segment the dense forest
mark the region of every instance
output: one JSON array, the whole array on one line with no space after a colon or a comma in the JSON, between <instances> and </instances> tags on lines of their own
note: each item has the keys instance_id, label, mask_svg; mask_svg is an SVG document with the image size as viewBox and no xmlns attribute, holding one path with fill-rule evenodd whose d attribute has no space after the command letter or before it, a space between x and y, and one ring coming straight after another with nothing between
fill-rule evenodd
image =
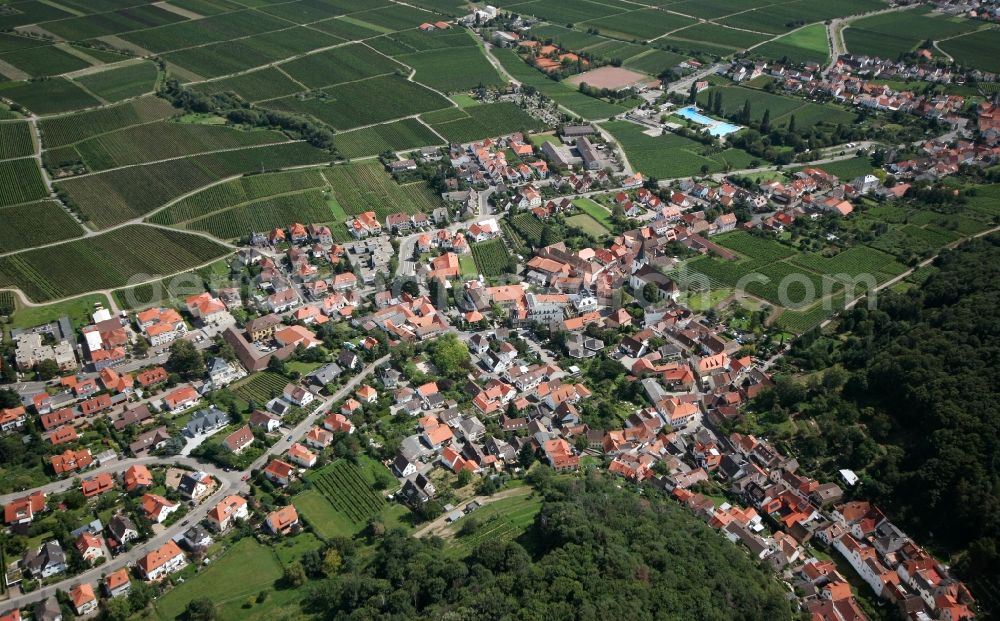
<instances>
[{"instance_id":1,"label":"dense forest","mask_svg":"<svg viewBox=\"0 0 1000 621\"><path fill-rule=\"evenodd\" d=\"M546 500L532 527L517 541L489 541L481 544L463 561L455 560L439 539L425 540L408 537L400 531L390 532L379 540L373 557L341 552L345 562L337 576L313 584L305 608L327 619L434 619L438 621L480 619L604 620L608 619L749 620L778 621L795 617L781 586L770 572L754 563L748 555L659 491L647 490L645 496L621 489L605 475L594 473L584 479L535 481Z\"/></svg>"},{"instance_id":2,"label":"dense forest","mask_svg":"<svg viewBox=\"0 0 1000 621\"><path fill-rule=\"evenodd\" d=\"M775 390L756 405L764 411L760 420L776 424L795 417L800 431L786 441L807 468L832 480L838 467L858 469L864 483L858 493L879 502L896 523L943 557L951 556L980 599L995 608L1000 601L1000 455L1000 235L973 240L935 260L936 271L924 284L902 293L880 292L876 310L861 305L845 315L835 335L811 334L797 342L789 358L812 373L805 382L781 377Z\"/></svg>"}]
</instances>

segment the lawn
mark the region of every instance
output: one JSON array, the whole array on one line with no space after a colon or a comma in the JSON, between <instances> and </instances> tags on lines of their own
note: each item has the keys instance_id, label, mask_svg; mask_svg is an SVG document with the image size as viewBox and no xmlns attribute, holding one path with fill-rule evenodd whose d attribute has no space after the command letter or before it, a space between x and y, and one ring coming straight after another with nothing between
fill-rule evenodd
<instances>
[{"instance_id":1,"label":"lawn","mask_svg":"<svg viewBox=\"0 0 1000 621\"><path fill-rule=\"evenodd\" d=\"M566 221L568 225L578 227L586 233L598 238L610 231L588 214L578 214L569 217Z\"/></svg>"},{"instance_id":2,"label":"lawn","mask_svg":"<svg viewBox=\"0 0 1000 621\"><path fill-rule=\"evenodd\" d=\"M733 289L729 288L713 288L707 291L691 291L685 294L679 299L678 303L696 312L703 312L715 307L729 296L733 294Z\"/></svg>"},{"instance_id":3,"label":"lawn","mask_svg":"<svg viewBox=\"0 0 1000 621\"><path fill-rule=\"evenodd\" d=\"M257 595L261 591L270 589L282 574L282 568L273 551L250 538L245 538L236 543L219 559L195 576L175 588L154 603L157 618L166 621L178 618L191 600L201 598L209 598L218 607L234 601Z\"/></svg>"},{"instance_id":4,"label":"lawn","mask_svg":"<svg viewBox=\"0 0 1000 621\"><path fill-rule=\"evenodd\" d=\"M611 220L611 213L604 207L589 198L583 197L572 201L575 206L600 223L604 228L609 230L613 228Z\"/></svg>"},{"instance_id":5,"label":"lawn","mask_svg":"<svg viewBox=\"0 0 1000 621\"><path fill-rule=\"evenodd\" d=\"M479 273L475 261L471 255L459 255L459 262L463 279L473 279L477 278Z\"/></svg>"},{"instance_id":6,"label":"lawn","mask_svg":"<svg viewBox=\"0 0 1000 621\"><path fill-rule=\"evenodd\" d=\"M337 537L351 537L361 530L364 525L358 525L334 508L324 495L314 489L303 491L292 500L294 505L302 516L319 536L327 540Z\"/></svg>"},{"instance_id":7,"label":"lawn","mask_svg":"<svg viewBox=\"0 0 1000 621\"><path fill-rule=\"evenodd\" d=\"M463 108L480 105L479 101L475 99L470 95L462 93L452 94L450 98L460 107Z\"/></svg>"},{"instance_id":8,"label":"lawn","mask_svg":"<svg viewBox=\"0 0 1000 621\"><path fill-rule=\"evenodd\" d=\"M543 146L547 142L551 143L556 146L561 146L564 144L556 134L535 134L530 136L530 140L533 145L539 147Z\"/></svg>"},{"instance_id":9,"label":"lawn","mask_svg":"<svg viewBox=\"0 0 1000 621\"><path fill-rule=\"evenodd\" d=\"M870 160L866 157L856 157L814 166L825 171L830 174L835 175L841 179L841 181L848 182L856 177L871 173L874 169ZM788 169L789 173L797 172L811 166L807 165Z\"/></svg>"},{"instance_id":10,"label":"lawn","mask_svg":"<svg viewBox=\"0 0 1000 621\"><path fill-rule=\"evenodd\" d=\"M91 316L97 303L101 304L106 308L110 308L110 302L105 294L91 294L85 296L53 304L34 307L19 307L15 312L11 321L11 328L23 328L36 326L56 320L64 315L69 317L74 328L86 325L92 322Z\"/></svg>"},{"instance_id":11,"label":"lawn","mask_svg":"<svg viewBox=\"0 0 1000 621\"><path fill-rule=\"evenodd\" d=\"M802 63L811 62L823 63L829 58L829 49L825 24L818 23L807 26L755 48L751 53L755 56L780 60L787 59L792 62Z\"/></svg>"},{"instance_id":12,"label":"lawn","mask_svg":"<svg viewBox=\"0 0 1000 621\"><path fill-rule=\"evenodd\" d=\"M735 169L746 167L751 160L747 153L736 149L728 149L722 152L706 155L707 146L695 141L669 132L660 136L650 136L643 133L645 128L627 121L604 122L603 127L612 133L622 146L630 162L635 169L648 176L660 179L681 178L706 173L720 172L726 169L728 163L729 167Z\"/></svg>"}]
</instances>

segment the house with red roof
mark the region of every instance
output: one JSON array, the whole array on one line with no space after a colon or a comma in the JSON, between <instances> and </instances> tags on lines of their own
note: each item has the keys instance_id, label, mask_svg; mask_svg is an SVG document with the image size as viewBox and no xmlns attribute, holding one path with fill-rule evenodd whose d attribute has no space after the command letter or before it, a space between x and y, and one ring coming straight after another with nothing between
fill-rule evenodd
<instances>
[{"instance_id":1,"label":"house with red roof","mask_svg":"<svg viewBox=\"0 0 1000 621\"><path fill-rule=\"evenodd\" d=\"M287 505L268 514L265 520L265 524L270 532L275 535L286 535L290 533L298 526L299 522L297 511L293 505Z\"/></svg>"},{"instance_id":2,"label":"house with red roof","mask_svg":"<svg viewBox=\"0 0 1000 621\"><path fill-rule=\"evenodd\" d=\"M136 565L141 575L148 581L157 581L169 574L181 570L186 564L186 560L182 552L175 542L171 540L159 548L140 558Z\"/></svg>"},{"instance_id":3,"label":"house with red roof","mask_svg":"<svg viewBox=\"0 0 1000 621\"><path fill-rule=\"evenodd\" d=\"M246 520L249 515L248 505L246 500L240 496L236 495L229 495L213 507L207 515L207 519L210 525L218 532L222 532L228 529L235 520Z\"/></svg>"},{"instance_id":4,"label":"house with red roof","mask_svg":"<svg viewBox=\"0 0 1000 621\"><path fill-rule=\"evenodd\" d=\"M283 486L288 485L296 469L290 464L278 459L273 459L265 468L263 472L265 477L273 483Z\"/></svg>"}]
</instances>

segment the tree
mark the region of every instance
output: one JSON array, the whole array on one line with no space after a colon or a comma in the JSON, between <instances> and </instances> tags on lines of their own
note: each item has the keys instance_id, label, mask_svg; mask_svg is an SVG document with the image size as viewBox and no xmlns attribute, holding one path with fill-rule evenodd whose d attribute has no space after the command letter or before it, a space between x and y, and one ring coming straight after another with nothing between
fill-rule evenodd
<instances>
[{"instance_id":1,"label":"tree","mask_svg":"<svg viewBox=\"0 0 1000 621\"><path fill-rule=\"evenodd\" d=\"M132 615L132 607L128 599L119 597L105 601L104 610L104 618L108 621L126 621Z\"/></svg>"},{"instance_id":2,"label":"tree","mask_svg":"<svg viewBox=\"0 0 1000 621\"><path fill-rule=\"evenodd\" d=\"M339 552L335 549L331 548L324 554L322 566L323 572L327 577L332 577L338 573L343 563L343 560Z\"/></svg>"},{"instance_id":3,"label":"tree","mask_svg":"<svg viewBox=\"0 0 1000 621\"><path fill-rule=\"evenodd\" d=\"M529 444L525 444L520 450L518 454L518 462L521 467L525 469L529 468L536 460L537 458L534 451Z\"/></svg>"},{"instance_id":4,"label":"tree","mask_svg":"<svg viewBox=\"0 0 1000 621\"><path fill-rule=\"evenodd\" d=\"M147 354L149 347L149 343L144 336L138 336L135 342L132 347L133 352L136 356L143 357Z\"/></svg>"},{"instance_id":5,"label":"tree","mask_svg":"<svg viewBox=\"0 0 1000 621\"><path fill-rule=\"evenodd\" d=\"M796 129L796 120L794 114L790 116L788 125L787 130L790 133L795 133Z\"/></svg>"},{"instance_id":6,"label":"tree","mask_svg":"<svg viewBox=\"0 0 1000 621\"><path fill-rule=\"evenodd\" d=\"M6 388L0 388L0 409L13 408L17 407L21 405L21 399L16 391Z\"/></svg>"},{"instance_id":7,"label":"tree","mask_svg":"<svg viewBox=\"0 0 1000 621\"><path fill-rule=\"evenodd\" d=\"M694 81L689 90L688 100L687 100L689 104L693 104L696 102L697 92L698 92L697 85Z\"/></svg>"},{"instance_id":8,"label":"tree","mask_svg":"<svg viewBox=\"0 0 1000 621\"><path fill-rule=\"evenodd\" d=\"M430 349L433 363L441 375L455 379L461 379L465 375L467 366L471 359L468 348L453 332L441 337L431 344Z\"/></svg>"},{"instance_id":9,"label":"tree","mask_svg":"<svg viewBox=\"0 0 1000 621\"><path fill-rule=\"evenodd\" d=\"M458 473L457 478L456 487L461 488L467 486L471 482L472 478L472 474L469 470L463 469Z\"/></svg>"},{"instance_id":10,"label":"tree","mask_svg":"<svg viewBox=\"0 0 1000 621\"><path fill-rule=\"evenodd\" d=\"M184 616L189 621L213 621L216 617L216 612L214 603L209 598L198 598L190 601L185 609Z\"/></svg>"},{"instance_id":11,"label":"tree","mask_svg":"<svg viewBox=\"0 0 1000 621\"><path fill-rule=\"evenodd\" d=\"M749 124L751 117L751 105L748 99L746 99L744 105L741 115L741 122L745 124Z\"/></svg>"},{"instance_id":12,"label":"tree","mask_svg":"<svg viewBox=\"0 0 1000 621\"><path fill-rule=\"evenodd\" d=\"M60 369L57 363L51 359L47 359L36 364L35 369L39 380L46 381L56 376L60 373Z\"/></svg>"},{"instance_id":13,"label":"tree","mask_svg":"<svg viewBox=\"0 0 1000 621\"><path fill-rule=\"evenodd\" d=\"M173 343L169 349L170 355L167 361L167 366L168 370L177 373L183 378L187 380L198 379L204 375L206 369L204 359L201 353L197 350L192 342L185 340L178 340Z\"/></svg>"},{"instance_id":14,"label":"tree","mask_svg":"<svg viewBox=\"0 0 1000 621\"><path fill-rule=\"evenodd\" d=\"M761 121L760 130L763 133L768 133L770 130L770 110L766 108Z\"/></svg>"},{"instance_id":15,"label":"tree","mask_svg":"<svg viewBox=\"0 0 1000 621\"><path fill-rule=\"evenodd\" d=\"M307 577L302 562L296 561L287 566L284 571L284 580L290 587L298 587L305 583Z\"/></svg>"}]
</instances>

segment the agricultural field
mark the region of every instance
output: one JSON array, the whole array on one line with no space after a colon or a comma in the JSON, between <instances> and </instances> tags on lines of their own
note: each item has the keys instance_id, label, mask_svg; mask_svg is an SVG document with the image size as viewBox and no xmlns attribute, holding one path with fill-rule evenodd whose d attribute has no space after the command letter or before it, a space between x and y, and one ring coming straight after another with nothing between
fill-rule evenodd
<instances>
[{"instance_id":1,"label":"agricultural field","mask_svg":"<svg viewBox=\"0 0 1000 621\"><path fill-rule=\"evenodd\" d=\"M500 276L505 273L510 261L510 255L501 238L472 244L472 254L480 273L488 278Z\"/></svg>"},{"instance_id":2,"label":"agricultural field","mask_svg":"<svg viewBox=\"0 0 1000 621\"><path fill-rule=\"evenodd\" d=\"M685 56L664 50L655 49L651 49L628 59L624 64L625 67L651 75L656 76L676 66L685 60Z\"/></svg>"},{"instance_id":3,"label":"agricultural field","mask_svg":"<svg viewBox=\"0 0 1000 621\"><path fill-rule=\"evenodd\" d=\"M285 228L296 222L306 224L333 223L334 215L328 204L328 190L309 190L302 192L275 197L252 202L232 208L186 223L184 228L204 231L220 239L235 239L244 237L255 231L266 231L276 228Z\"/></svg>"},{"instance_id":4,"label":"agricultural field","mask_svg":"<svg viewBox=\"0 0 1000 621\"><path fill-rule=\"evenodd\" d=\"M939 43L939 47L946 53L953 57L956 62L964 67L977 69L993 73L1000 73L1000 59L996 53L1000 46L1000 31L993 29L987 29L956 37Z\"/></svg>"},{"instance_id":5,"label":"agricultural field","mask_svg":"<svg viewBox=\"0 0 1000 621\"><path fill-rule=\"evenodd\" d=\"M258 404L263 404L276 396L280 396L288 382L286 378L276 373L266 371L256 373L233 384L230 388L235 394L248 403L252 401Z\"/></svg>"},{"instance_id":6,"label":"agricultural field","mask_svg":"<svg viewBox=\"0 0 1000 621\"><path fill-rule=\"evenodd\" d=\"M73 72L93 66L78 56L66 51L55 45L48 45L0 53L0 61L16 68L33 78L58 75Z\"/></svg>"},{"instance_id":7,"label":"agricultural field","mask_svg":"<svg viewBox=\"0 0 1000 621\"><path fill-rule=\"evenodd\" d=\"M259 175L249 175L210 187L155 213L147 219L155 224L173 225L209 215L228 208L249 203L256 200L329 185L319 170L306 170L263 174Z\"/></svg>"},{"instance_id":8,"label":"agricultural field","mask_svg":"<svg viewBox=\"0 0 1000 621\"><path fill-rule=\"evenodd\" d=\"M449 530L454 534L450 545L456 556L463 557L469 554L479 545L489 542L507 542L517 538L532 524L542 505L542 499L525 489L525 493L502 499L484 506L449 526ZM459 534L467 521L474 521L479 524L470 534Z\"/></svg>"},{"instance_id":9,"label":"agricultural field","mask_svg":"<svg viewBox=\"0 0 1000 621\"><path fill-rule=\"evenodd\" d=\"M523 130L534 131L545 128L542 123L511 102L500 102L465 108L460 110L465 116L444 122L430 122L431 127L450 142L459 143L466 143L485 138L504 135Z\"/></svg>"},{"instance_id":10,"label":"agricultural field","mask_svg":"<svg viewBox=\"0 0 1000 621\"><path fill-rule=\"evenodd\" d=\"M148 62L141 62L117 68L112 68L99 72L78 77L74 80L88 90L108 102L115 102L152 92L155 87L158 75L158 70L155 64Z\"/></svg>"},{"instance_id":11,"label":"agricultural field","mask_svg":"<svg viewBox=\"0 0 1000 621\"><path fill-rule=\"evenodd\" d=\"M36 161L32 157L0 161L0 206L13 205L38 200L48 195L46 188Z\"/></svg>"},{"instance_id":12,"label":"agricultural field","mask_svg":"<svg viewBox=\"0 0 1000 621\"><path fill-rule=\"evenodd\" d=\"M430 191L423 182L400 185L388 174L378 162L360 162L341 166L334 166L325 170L324 174L332 187L337 201L348 215L354 215L367 211L375 211L380 221L391 213L401 212L412 213L424 212L428 213L441 204L440 198Z\"/></svg>"},{"instance_id":13,"label":"agricultural field","mask_svg":"<svg viewBox=\"0 0 1000 621\"><path fill-rule=\"evenodd\" d=\"M511 225L516 231L519 237L533 248L541 247L541 240L544 224L536 215L529 213L521 213L510 218Z\"/></svg>"},{"instance_id":14,"label":"agricultural field","mask_svg":"<svg viewBox=\"0 0 1000 621\"><path fill-rule=\"evenodd\" d=\"M827 172L838 177L844 181L849 181L859 176L871 173L874 169L868 157L855 157L833 162L824 163L818 167ZM806 165L788 169L788 173L794 173L811 166Z\"/></svg>"},{"instance_id":15,"label":"agricultural field","mask_svg":"<svg viewBox=\"0 0 1000 621\"><path fill-rule=\"evenodd\" d=\"M43 118L39 123L43 144L47 149L72 144L99 134L111 132L141 124L164 120L180 113L165 100L154 96L149 96L96 110Z\"/></svg>"},{"instance_id":16,"label":"agricultural field","mask_svg":"<svg viewBox=\"0 0 1000 621\"><path fill-rule=\"evenodd\" d=\"M28 248L81 236L84 232L82 228L56 201L41 201L37 202L5 207L0 207L0 221L3 225L0 229L0 253L4 253Z\"/></svg>"},{"instance_id":17,"label":"agricultural field","mask_svg":"<svg viewBox=\"0 0 1000 621\"><path fill-rule=\"evenodd\" d=\"M426 146L444 144L443 140L423 123L413 118L337 134L335 140L336 149L344 158L351 159L373 156L389 151L394 152Z\"/></svg>"},{"instance_id":18,"label":"agricultural field","mask_svg":"<svg viewBox=\"0 0 1000 621\"><path fill-rule=\"evenodd\" d=\"M747 167L752 158L745 152L735 149L730 149L716 153L707 153L709 148L702 144L684 137L669 133L657 137L649 136L643 133L643 127L627 121L612 121L602 124L620 143L632 165L637 169L650 176L662 179L682 177L701 174L703 170L710 172L719 172L728 168L737 169Z\"/></svg>"},{"instance_id":19,"label":"agricultural field","mask_svg":"<svg viewBox=\"0 0 1000 621\"><path fill-rule=\"evenodd\" d=\"M335 48L303 57L280 65L281 70L293 79L310 89L315 89L405 70L402 65L363 45L357 44Z\"/></svg>"},{"instance_id":20,"label":"agricultural field","mask_svg":"<svg viewBox=\"0 0 1000 621\"><path fill-rule=\"evenodd\" d=\"M413 54L394 56L397 60L415 69L414 80L438 90L446 92L458 92L483 87L499 86L505 83L497 71L488 61L479 45L470 40L471 46L424 51Z\"/></svg>"},{"instance_id":21,"label":"agricultural field","mask_svg":"<svg viewBox=\"0 0 1000 621\"><path fill-rule=\"evenodd\" d=\"M100 135L78 143L74 147L83 163L93 172L203 153L286 142L287 138L279 132L264 130L247 131L224 126L167 122L154 122Z\"/></svg>"},{"instance_id":22,"label":"agricultural field","mask_svg":"<svg viewBox=\"0 0 1000 621\"><path fill-rule=\"evenodd\" d=\"M279 69L274 67L267 68L217 80L195 83L190 86L195 91L210 95L221 93L232 93L249 102L255 102L287 96L302 90L302 86L294 81Z\"/></svg>"},{"instance_id":23,"label":"agricultural field","mask_svg":"<svg viewBox=\"0 0 1000 621\"><path fill-rule=\"evenodd\" d=\"M634 10L595 20L578 24L577 27L597 30L600 34L629 41L637 39L642 40L652 39L672 31L694 24L694 19L673 13L668 13L662 10L649 8Z\"/></svg>"},{"instance_id":24,"label":"agricultural field","mask_svg":"<svg viewBox=\"0 0 1000 621\"><path fill-rule=\"evenodd\" d=\"M8 282L19 288L33 301L42 302L100 289L111 289L125 286L135 279L148 280L152 278L185 271L228 254L227 248L204 237L140 225L131 225L79 241L72 241L53 246L0 257L0 282Z\"/></svg>"},{"instance_id":25,"label":"agricultural field","mask_svg":"<svg viewBox=\"0 0 1000 621\"><path fill-rule=\"evenodd\" d=\"M712 23L700 23L690 27L679 30L671 34L671 39L689 41L730 48L734 51L745 49L764 42L770 39L772 35L729 28Z\"/></svg>"},{"instance_id":26,"label":"agricultural field","mask_svg":"<svg viewBox=\"0 0 1000 621\"><path fill-rule=\"evenodd\" d=\"M885 4L878 0L831 0L819 3L811 0L795 0L795 1L768 5L749 11L736 10L728 17L719 20L720 23L733 27L774 34L782 34L802 25L855 14L886 8Z\"/></svg>"},{"instance_id":27,"label":"agricultural field","mask_svg":"<svg viewBox=\"0 0 1000 621\"><path fill-rule=\"evenodd\" d=\"M453 105L441 95L417 83L409 81L399 75L392 74L342 84L311 92L308 97L292 96L270 101L269 107L307 115L338 130L345 130L448 107Z\"/></svg>"},{"instance_id":28,"label":"agricultural field","mask_svg":"<svg viewBox=\"0 0 1000 621\"><path fill-rule=\"evenodd\" d=\"M344 459L340 459L330 465L308 474L306 478L312 485L312 489L307 491L304 504L299 502L302 496L297 497L292 501L302 511L303 515L321 537L327 539L337 536L350 536L363 529L369 518L380 513L385 505L385 500L371 485L360 468ZM320 498L311 497L310 492L315 492Z\"/></svg>"},{"instance_id":29,"label":"agricultural field","mask_svg":"<svg viewBox=\"0 0 1000 621\"><path fill-rule=\"evenodd\" d=\"M209 154L114 170L77 178L70 178L56 183L57 188L64 192L70 204L97 227L103 228L142 216L176 198L224 178L255 171L280 169L285 167L328 162L331 158L330 154L302 142L250 148L216 154Z\"/></svg>"},{"instance_id":30,"label":"agricultural field","mask_svg":"<svg viewBox=\"0 0 1000 621\"><path fill-rule=\"evenodd\" d=\"M100 102L78 85L62 77L57 77L35 81L28 81L0 82L0 96L9 99L35 113L39 115L52 114L77 110L98 105Z\"/></svg>"},{"instance_id":31,"label":"agricultural field","mask_svg":"<svg viewBox=\"0 0 1000 621\"><path fill-rule=\"evenodd\" d=\"M893 60L902 54L910 52L928 40L937 40L949 38L976 30L983 26L981 22L937 15L931 15L927 6L910 10L871 16L854 21L842 34L849 53L871 55Z\"/></svg>"},{"instance_id":32,"label":"agricultural field","mask_svg":"<svg viewBox=\"0 0 1000 621\"><path fill-rule=\"evenodd\" d=\"M791 63L805 63L810 62L823 63L827 61L830 54L825 24L818 23L807 26L752 49L751 55L757 57L779 60L787 59Z\"/></svg>"},{"instance_id":33,"label":"agricultural field","mask_svg":"<svg viewBox=\"0 0 1000 621\"><path fill-rule=\"evenodd\" d=\"M0 123L0 160L26 157L34 154L34 145L28 121L17 121Z\"/></svg>"}]
</instances>

